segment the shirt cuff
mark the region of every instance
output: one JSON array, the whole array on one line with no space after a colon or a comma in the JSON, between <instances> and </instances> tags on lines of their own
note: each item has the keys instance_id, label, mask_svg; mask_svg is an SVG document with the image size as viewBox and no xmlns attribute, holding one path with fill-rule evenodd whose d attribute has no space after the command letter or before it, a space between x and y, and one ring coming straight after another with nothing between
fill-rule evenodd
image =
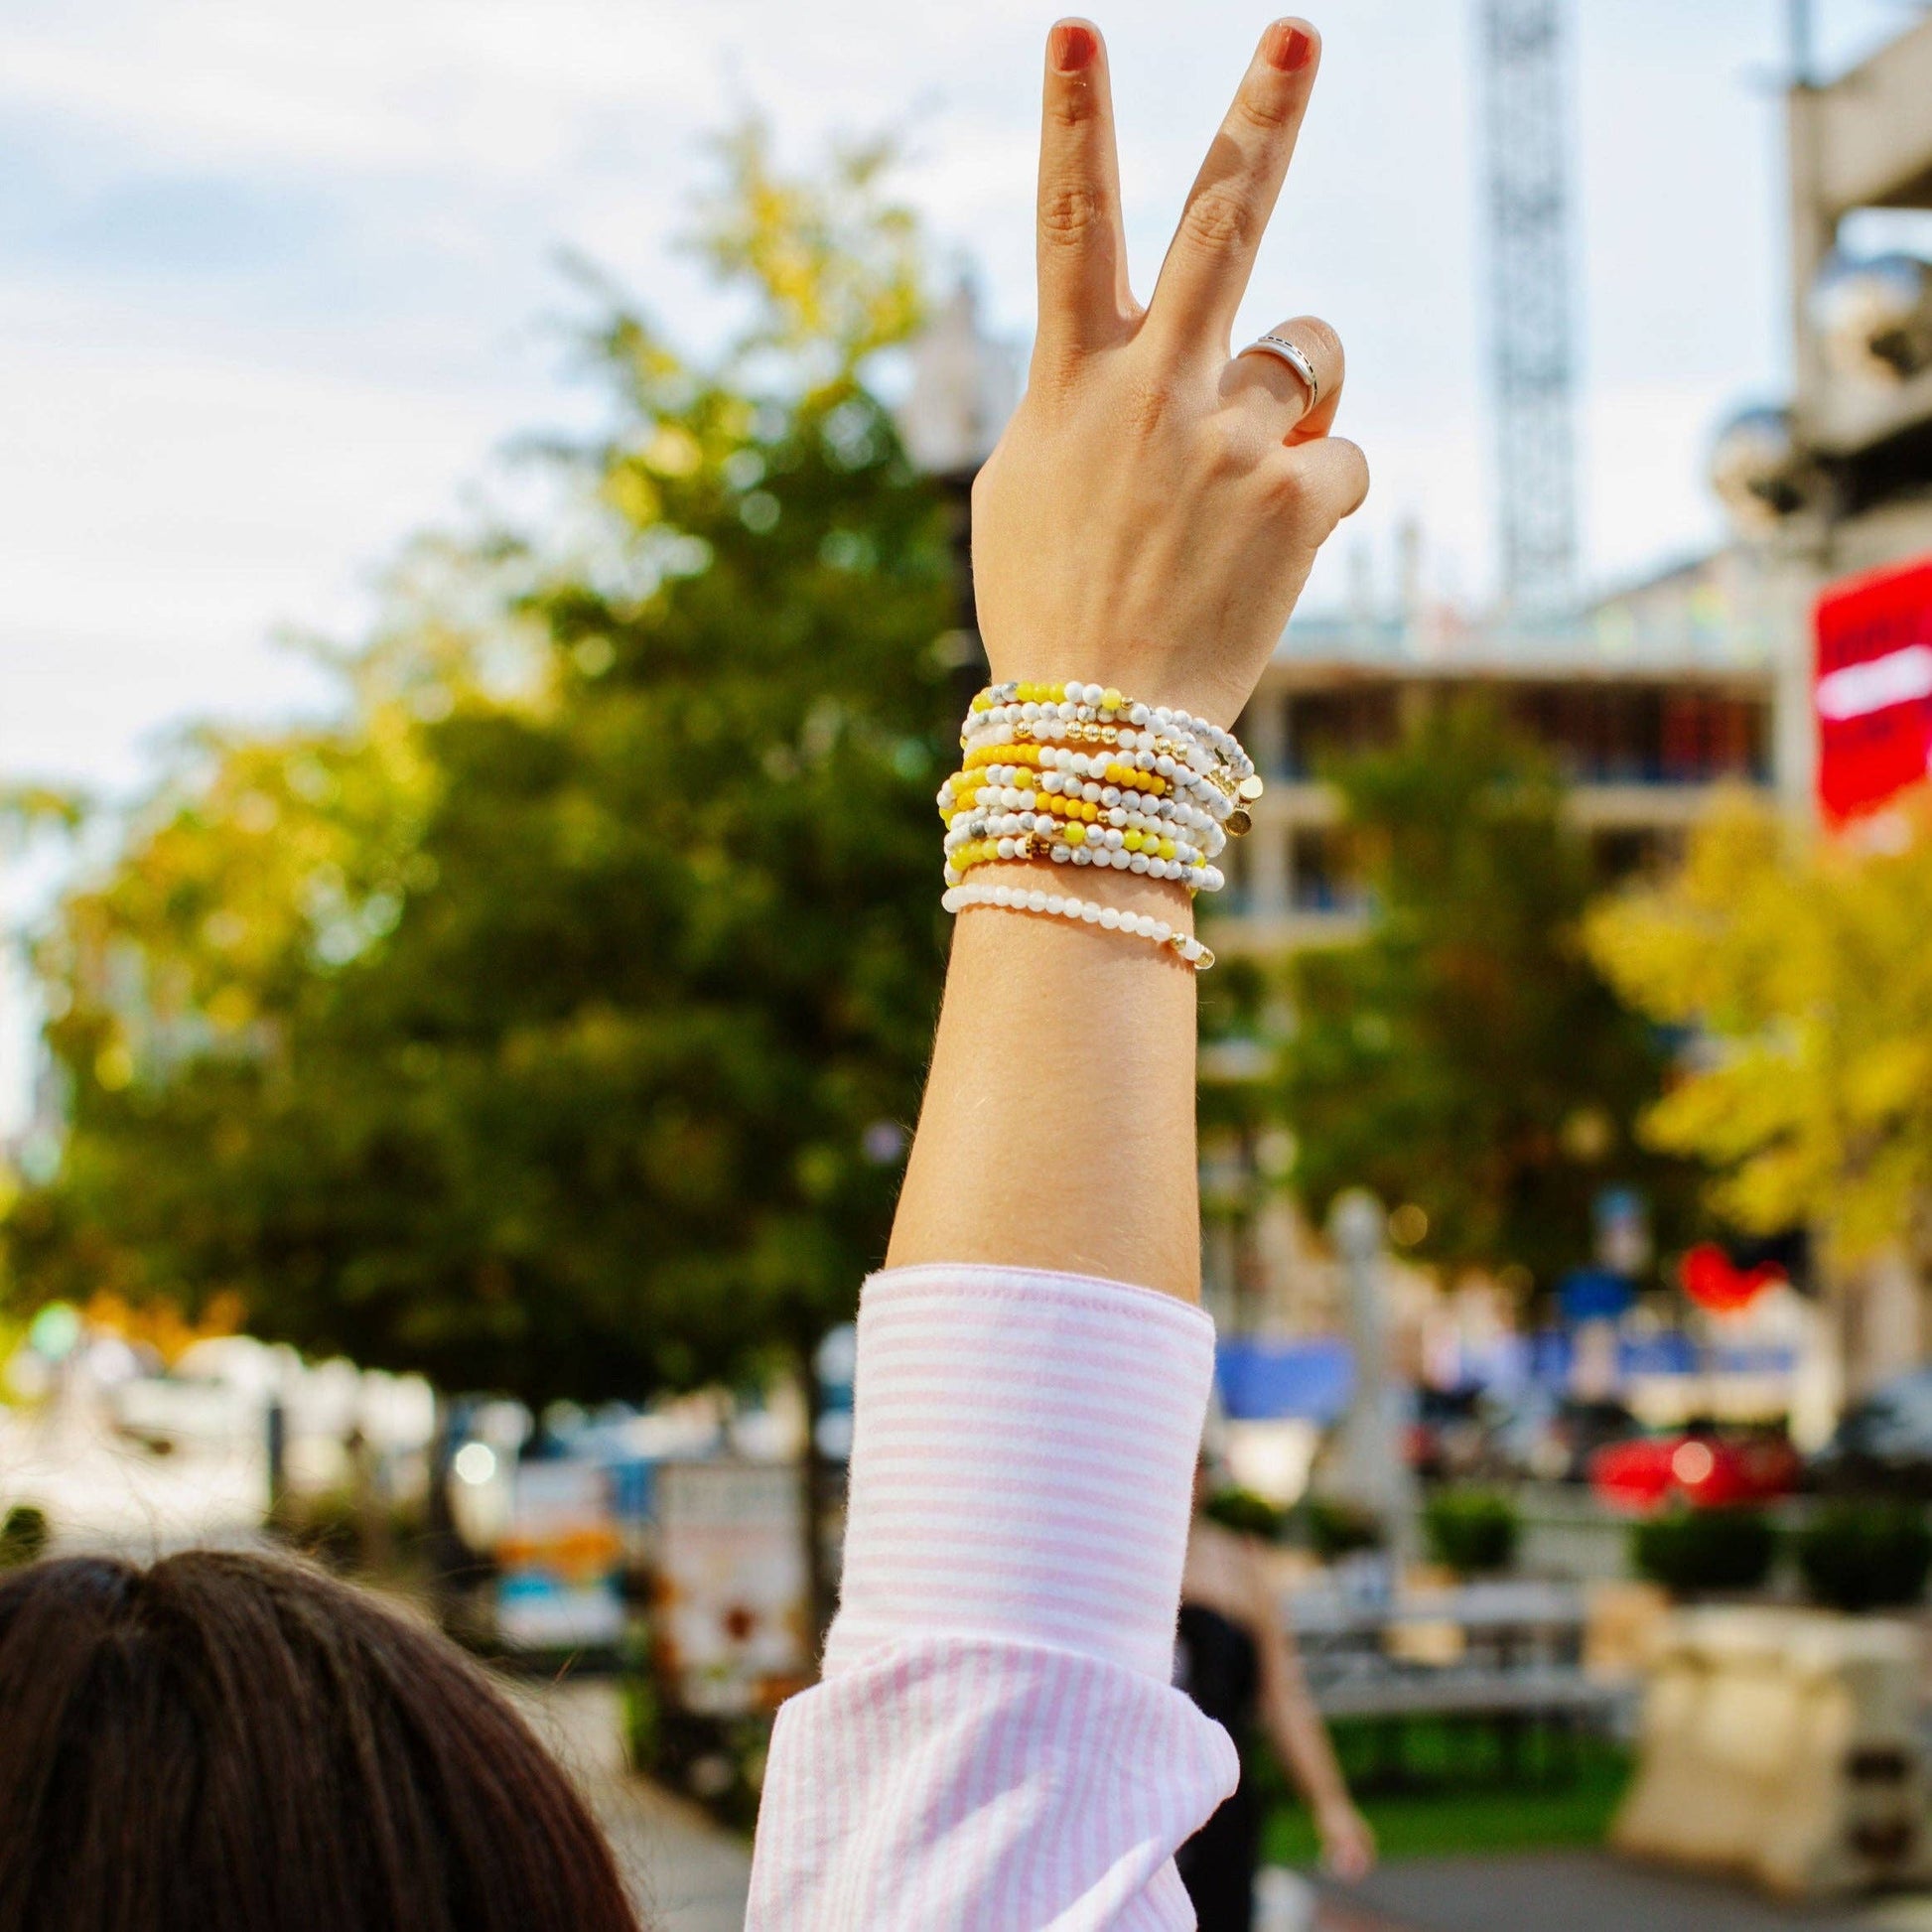
<instances>
[{"instance_id":1,"label":"shirt cuff","mask_svg":"<svg viewBox=\"0 0 1932 1932\"><path fill-rule=\"evenodd\" d=\"M1066 1648L1169 1683L1195 1465L1213 1368L1213 1324L1199 1309L1159 1292L1094 1278L983 1266L931 1265L878 1273L865 1286L859 1317L854 1432L841 1607L828 1639L824 1673L829 1680L898 1641L943 1633Z\"/></svg>"}]
</instances>

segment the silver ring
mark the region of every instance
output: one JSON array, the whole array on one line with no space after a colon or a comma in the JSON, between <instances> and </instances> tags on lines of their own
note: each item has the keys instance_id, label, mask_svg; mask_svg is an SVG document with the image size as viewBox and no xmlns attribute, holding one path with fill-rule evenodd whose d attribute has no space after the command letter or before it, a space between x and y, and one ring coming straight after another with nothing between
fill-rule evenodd
<instances>
[{"instance_id":1,"label":"silver ring","mask_svg":"<svg viewBox=\"0 0 1932 1932\"><path fill-rule=\"evenodd\" d=\"M1287 364L1302 380L1308 391L1308 403L1303 415L1312 412L1318 400L1319 384L1311 358L1299 345L1287 337L1271 333L1256 339L1244 347L1239 353L1263 352L1271 354Z\"/></svg>"}]
</instances>

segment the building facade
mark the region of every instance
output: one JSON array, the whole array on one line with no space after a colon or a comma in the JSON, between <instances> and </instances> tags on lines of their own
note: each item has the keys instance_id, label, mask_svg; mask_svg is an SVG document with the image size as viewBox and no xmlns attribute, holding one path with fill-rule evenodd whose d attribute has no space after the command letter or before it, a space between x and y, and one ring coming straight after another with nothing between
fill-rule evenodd
<instances>
[{"instance_id":1,"label":"building facade","mask_svg":"<svg viewBox=\"0 0 1932 1932\"><path fill-rule=\"evenodd\" d=\"M1230 849L1230 890L1212 914L1213 943L1229 951L1267 953L1350 937L1360 926L1364 903L1338 827L1339 801L1321 775L1331 759L1396 743L1415 716L1433 706L1478 697L1542 748L1570 784L1570 806L1606 882L1668 864L1720 785L1771 790L1779 783L1778 661L1789 617L1750 561L1725 554L1600 604L1568 627L1448 630L1422 622L1295 621L1241 721L1240 732L1268 783L1249 836Z\"/></svg>"}]
</instances>

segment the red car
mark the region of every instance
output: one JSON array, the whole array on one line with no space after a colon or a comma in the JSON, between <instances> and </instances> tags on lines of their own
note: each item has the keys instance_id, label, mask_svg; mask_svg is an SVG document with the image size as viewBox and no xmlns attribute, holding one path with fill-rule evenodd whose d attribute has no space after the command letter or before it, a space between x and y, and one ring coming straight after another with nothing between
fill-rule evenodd
<instances>
[{"instance_id":1,"label":"red car","mask_svg":"<svg viewBox=\"0 0 1932 1932\"><path fill-rule=\"evenodd\" d=\"M1596 1495L1608 1506L1628 1513L1645 1513L1676 1501L1704 1509L1763 1503L1794 1492L1802 1470L1801 1458L1788 1441L1778 1435L1692 1431L1615 1443L1598 1450L1590 1461L1590 1483Z\"/></svg>"}]
</instances>

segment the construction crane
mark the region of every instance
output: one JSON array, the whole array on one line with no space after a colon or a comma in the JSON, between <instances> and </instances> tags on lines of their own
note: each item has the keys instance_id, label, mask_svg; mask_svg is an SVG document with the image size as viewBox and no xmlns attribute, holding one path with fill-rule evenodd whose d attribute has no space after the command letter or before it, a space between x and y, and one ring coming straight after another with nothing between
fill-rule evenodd
<instances>
[{"instance_id":1,"label":"construction crane","mask_svg":"<svg viewBox=\"0 0 1932 1932\"><path fill-rule=\"evenodd\" d=\"M1505 609L1516 620L1546 620L1572 606L1577 592L1577 523L1570 207L1567 156L1570 120L1565 46L1566 0L1476 0L1480 106L1483 126L1484 194L1490 276L1490 331L1502 588Z\"/></svg>"}]
</instances>

